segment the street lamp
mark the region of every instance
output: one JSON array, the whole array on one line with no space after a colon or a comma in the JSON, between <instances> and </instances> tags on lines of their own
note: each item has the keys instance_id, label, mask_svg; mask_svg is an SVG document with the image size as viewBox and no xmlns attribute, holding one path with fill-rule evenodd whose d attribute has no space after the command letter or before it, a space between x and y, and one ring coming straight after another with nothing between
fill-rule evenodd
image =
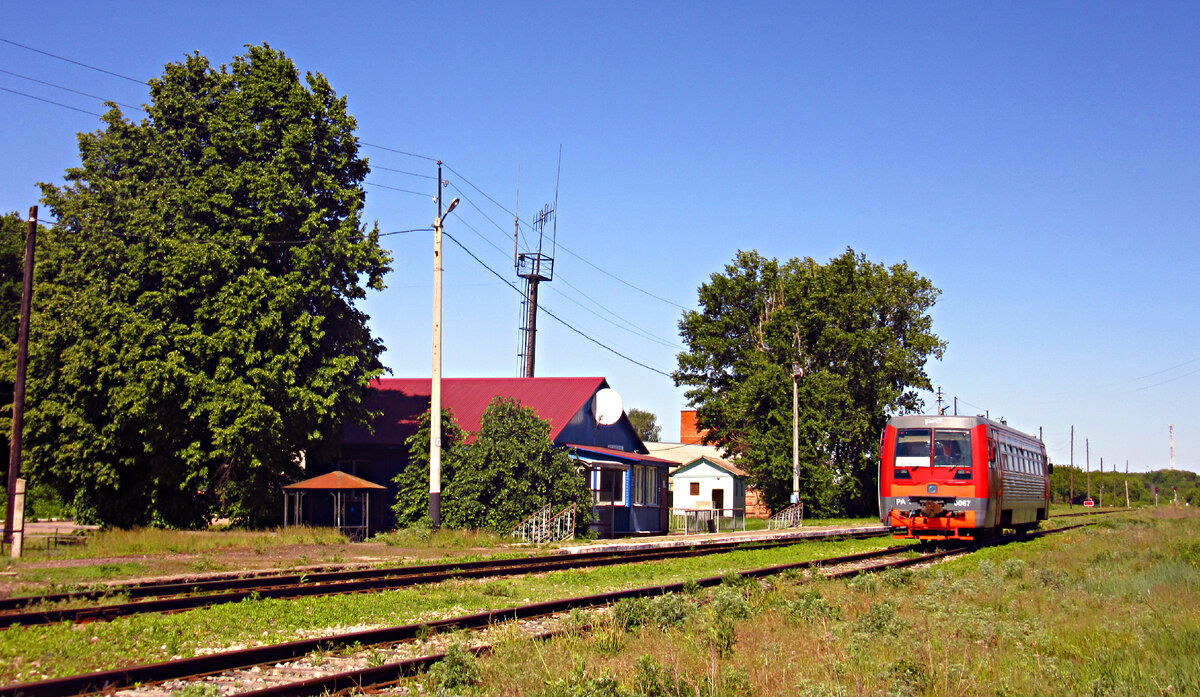
<instances>
[{"instance_id":1,"label":"street lamp","mask_svg":"<svg viewBox=\"0 0 1200 697\"><path fill-rule=\"evenodd\" d=\"M799 460L798 449L799 439L798 416L798 380L805 374L799 363L795 362L792 369L793 391L793 472L791 504L799 504Z\"/></svg>"},{"instance_id":2,"label":"street lamp","mask_svg":"<svg viewBox=\"0 0 1200 697\"><path fill-rule=\"evenodd\" d=\"M441 468L442 443L441 384L442 264L442 227L444 218L450 214L460 202L458 198L453 199L444 213L441 209L442 195L442 162L438 161L438 215L434 222L434 273L431 402L429 498L429 516L435 528L440 526Z\"/></svg>"}]
</instances>

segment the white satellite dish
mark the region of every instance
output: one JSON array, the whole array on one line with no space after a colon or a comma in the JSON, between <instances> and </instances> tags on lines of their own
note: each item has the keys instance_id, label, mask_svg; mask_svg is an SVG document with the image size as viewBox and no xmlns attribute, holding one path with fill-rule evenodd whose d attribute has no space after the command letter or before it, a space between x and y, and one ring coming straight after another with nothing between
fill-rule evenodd
<instances>
[{"instance_id":1,"label":"white satellite dish","mask_svg":"<svg viewBox=\"0 0 1200 697\"><path fill-rule=\"evenodd\" d=\"M593 399L593 409L597 425L612 425L618 422L624 412L622 399L616 391L610 388L598 390Z\"/></svg>"}]
</instances>

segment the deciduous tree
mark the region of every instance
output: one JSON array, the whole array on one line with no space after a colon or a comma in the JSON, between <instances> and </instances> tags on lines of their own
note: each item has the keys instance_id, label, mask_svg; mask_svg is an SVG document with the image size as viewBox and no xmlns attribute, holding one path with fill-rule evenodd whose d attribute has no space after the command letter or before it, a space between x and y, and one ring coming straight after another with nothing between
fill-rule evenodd
<instances>
[{"instance_id":1,"label":"deciduous tree","mask_svg":"<svg viewBox=\"0 0 1200 697\"><path fill-rule=\"evenodd\" d=\"M482 416L480 430L471 438L455 425L444 432L443 456L441 514L445 527L485 529L506 533L546 504L551 504L556 512L574 502L578 505L577 528L582 529L591 521L591 493L579 464L564 450L555 446L550 438L550 425L531 408L522 406L512 398L494 397ZM428 509L428 421L426 417L418 434L409 439L410 455L408 467L395 479L400 488L395 509L402 524L418 521ZM425 509L421 510L417 502L423 498Z\"/></svg>"},{"instance_id":2,"label":"deciduous tree","mask_svg":"<svg viewBox=\"0 0 1200 697\"><path fill-rule=\"evenodd\" d=\"M115 525L197 526L218 515L253 525L279 517L280 485L298 474L303 453L313 456L339 433L344 420L361 418L369 379L381 373L381 343L369 333L366 316L356 305L368 288L380 289L390 259L361 220L367 162L361 158L348 105L319 73L303 77L284 54L263 44L217 69L197 53L167 67L151 84L146 118L134 123L112 104L101 130L79 135L81 166L67 170L65 185L42 184L44 199L58 219L39 260L28 426L30 468L69 497L83 519Z\"/></svg>"},{"instance_id":3,"label":"deciduous tree","mask_svg":"<svg viewBox=\"0 0 1200 697\"><path fill-rule=\"evenodd\" d=\"M708 430L707 440L735 454L774 510L788 503L792 487L792 374L795 366L805 370L799 382L801 498L812 513L874 513L874 460L878 439L889 415L917 410L923 405L915 389L931 387L924 367L929 357L941 357L945 344L934 334L928 313L940 291L904 263L885 267L849 250L823 265L809 258L781 262L742 250L728 266L699 288L699 310L685 312L679 328L688 348L680 357L675 383L688 386L687 398L698 410L698 427Z\"/></svg>"},{"instance_id":4,"label":"deciduous tree","mask_svg":"<svg viewBox=\"0 0 1200 697\"><path fill-rule=\"evenodd\" d=\"M656 422L657 416L653 413L635 408L632 408L627 411L627 416L636 431L643 442L658 442L661 428Z\"/></svg>"}]
</instances>

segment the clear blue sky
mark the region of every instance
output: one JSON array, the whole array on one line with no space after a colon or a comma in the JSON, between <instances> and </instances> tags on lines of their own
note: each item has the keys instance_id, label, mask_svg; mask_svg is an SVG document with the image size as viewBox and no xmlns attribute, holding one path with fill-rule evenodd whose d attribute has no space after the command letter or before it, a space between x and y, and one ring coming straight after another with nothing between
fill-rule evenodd
<instances>
[{"instance_id":1,"label":"clear blue sky","mask_svg":"<svg viewBox=\"0 0 1200 697\"><path fill-rule=\"evenodd\" d=\"M781 258L812 256L822 262L850 247L881 263L906 261L944 291L934 311L936 332L950 344L944 359L928 366L934 383L960 399L960 411L986 411L1032 433L1042 426L1052 459L1068 462L1070 426L1076 426L1075 462L1082 464L1088 438L1093 470L1103 461L1136 471L1168 466L1168 423L1175 423L1177 467L1200 471L1200 297L1195 279L1200 203L1200 3L609 2L589 3L39 2L0 6L0 38L144 81L193 50L224 64L250 43L267 42L347 95L364 142L447 162L446 178L466 195L445 229L512 283L512 217L519 181L522 218L554 198L557 157L562 146L556 279L542 286L542 306L598 341L666 374L674 369L681 309L694 307L697 287L744 248ZM446 256L445 372L450 376L512 376L516 370L520 296L448 240ZM37 199L36 181L57 181L78 158L74 134L98 128L97 117L0 90L0 210L25 212ZM396 258L388 289L365 304L395 376L429 376L433 236L416 232L385 238ZM667 440L677 438L683 394L670 379L612 354L542 314L539 325L538 375L604 375L631 406L656 412ZM0 42L0 86L92 112L103 111L97 100L17 77L13 73L136 106L147 99L145 86ZM435 214L433 161L364 146L372 164L366 216L387 231L429 227Z\"/></svg>"}]
</instances>

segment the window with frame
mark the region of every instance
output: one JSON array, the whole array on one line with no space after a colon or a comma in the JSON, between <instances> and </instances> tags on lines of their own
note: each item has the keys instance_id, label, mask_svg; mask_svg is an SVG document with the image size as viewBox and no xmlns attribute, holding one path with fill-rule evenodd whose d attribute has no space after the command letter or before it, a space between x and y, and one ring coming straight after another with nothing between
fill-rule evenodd
<instances>
[{"instance_id":1,"label":"window with frame","mask_svg":"<svg viewBox=\"0 0 1200 697\"><path fill-rule=\"evenodd\" d=\"M594 499L597 504L614 505L624 505L625 501L624 480L624 472L620 470L602 469L597 474L597 487L594 491Z\"/></svg>"},{"instance_id":2,"label":"window with frame","mask_svg":"<svg viewBox=\"0 0 1200 697\"><path fill-rule=\"evenodd\" d=\"M650 466L636 466L632 468L634 492L633 505L657 505L658 501L657 478L657 468Z\"/></svg>"},{"instance_id":3,"label":"window with frame","mask_svg":"<svg viewBox=\"0 0 1200 697\"><path fill-rule=\"evenodd\" d=\"M700 482L689 482L689 495L694 496L700 496Z\"/></svg>"}]
</instances>

